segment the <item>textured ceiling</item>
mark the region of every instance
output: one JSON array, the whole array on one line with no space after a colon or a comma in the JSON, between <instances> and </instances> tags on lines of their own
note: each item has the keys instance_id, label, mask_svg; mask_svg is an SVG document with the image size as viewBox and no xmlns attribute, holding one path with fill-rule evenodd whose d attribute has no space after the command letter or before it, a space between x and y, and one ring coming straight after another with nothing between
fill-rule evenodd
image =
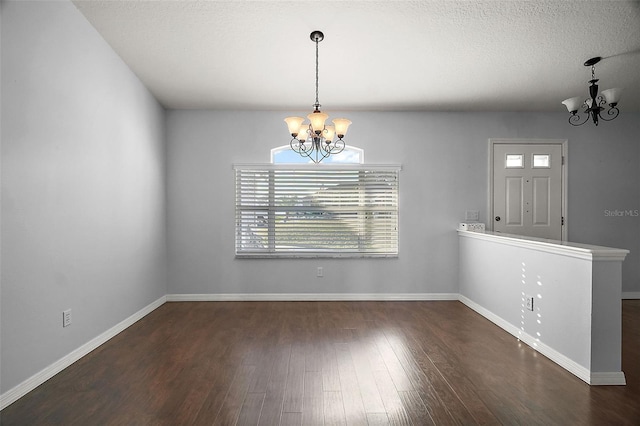
<instances>
[{"instance_id":1,"label":"textured ceiling","mask_svg":"<svg viewBox=\"0 0 640 426\"><path fill-rule=\"evenodd\" d=\"M202 1L92 1L73 0L76 6L161 102L167 108L184 108L308 110L315 100L315 46L308 36L316 28L326 34L320 45L320 103L328 110L563 111L562 99L580 95L586 97L590 70L582 65L586 59L597 55L605 58L595 69L601 88L622 87L621 111L640 111L640 2L575 0L531 1Z\"/></svg>"}]
</instances>

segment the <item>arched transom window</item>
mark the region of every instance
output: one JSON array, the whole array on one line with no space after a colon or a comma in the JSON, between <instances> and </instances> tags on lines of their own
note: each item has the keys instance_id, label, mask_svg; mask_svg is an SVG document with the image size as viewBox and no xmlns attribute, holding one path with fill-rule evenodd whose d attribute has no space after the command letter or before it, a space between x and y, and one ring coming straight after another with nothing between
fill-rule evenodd
<instances>
[{"instance_id":1,"label":"arched transom window","mask_svg":"<svg viewBox=\"0 0 640 426\"><path fill-rule=\"evenodd\" d=\"M360 148L352 146L346 146L341 153L332 155L325 159L319 164L364 164L364 150ZM301 164L314 163L310 159L303 157L292 150L289 144L271 149L271 164Z\"/></svg>"}]
</instances>

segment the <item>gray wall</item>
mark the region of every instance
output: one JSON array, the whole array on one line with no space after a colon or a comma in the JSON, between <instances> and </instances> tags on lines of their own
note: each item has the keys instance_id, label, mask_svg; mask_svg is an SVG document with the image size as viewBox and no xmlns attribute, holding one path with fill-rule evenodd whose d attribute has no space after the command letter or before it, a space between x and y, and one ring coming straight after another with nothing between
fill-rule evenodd
<instances>
[{"instance_id":1,"label":"gray wall","mask_svg":"<svg viewBox=\"0 0 640 426\"><path fill-rule=\"evenodd\" d=\"M2 2L2 218L1 389L3 393L166 294L166 257L164 161L164 111L135 76L70 2ZM73 325L62 329L62 310L72 308Z\"/></svg>"},{"instance_id":2,"label":"gray wall","mask_svg":"<svg viewBox=\"0 0 640 426\"><path fill-rule=\"evenodd\" d=\"M366 163L402 163L400 186L400 254L398 259L272 260L234 260L234 162L268 162L270 148L289 143L283 118L297 112L169 111L167 116L169 293L458 293L456 227L468 209L480 210L482 221L487 221L488 179L488 138L529 138L568 139L568 227L571 241L629 249L631 253L623 264L623 292L640 292L640 217L626 216L619 217L605 216L605 210L640 210L640 185L639 153L640 114L624 113L614 122L575 128L566 123L566 113L444 113L422 112L329 112L331 116L345 115L353 120L346 142L365 149ZM324 278L315 278L316 266L324 266Z\"/></svg>"}]
</instances>

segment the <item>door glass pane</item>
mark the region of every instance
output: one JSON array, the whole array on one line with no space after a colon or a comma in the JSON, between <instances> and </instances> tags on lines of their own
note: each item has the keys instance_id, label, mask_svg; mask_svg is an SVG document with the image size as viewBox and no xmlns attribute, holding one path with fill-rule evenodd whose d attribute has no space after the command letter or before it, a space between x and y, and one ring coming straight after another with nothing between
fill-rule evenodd
<instances>
[{"instance_id":1,"label":"door glass pane","mask_svg":"<svg viewBox=\"0 0 640 426\"><path fill-rule=\"evenodd\" d=\"M523 162L524 158L524 154L507 154L506 157L506 168L523 168L524 166Z\"/></svg>"},{"instance_id":2,"label":"door glass pane","mask_svg":"<svg viewBox=\"0 0 640 426\"><path fill-rule=\"evenodd\" d=\"M550 155L548 154L533 154L533 168L550 168Z\"/></svg>"}]
</instances>

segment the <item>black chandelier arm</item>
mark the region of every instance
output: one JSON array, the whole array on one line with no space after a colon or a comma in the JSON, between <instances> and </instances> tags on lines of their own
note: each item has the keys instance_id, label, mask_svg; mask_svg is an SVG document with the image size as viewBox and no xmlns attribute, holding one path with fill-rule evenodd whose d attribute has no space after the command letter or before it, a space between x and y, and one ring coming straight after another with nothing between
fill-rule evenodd
<instances>
[{"instance_id":1,"label":"black chandelier arm","mask_svg":"<svg viewBox=\"0 0 640 426\"><path fill-rule=\"evenodd\" d=\"M304 158L308 158L315 163L319 163L333 153L332 151L326 152L321 142L320 138L314 138L310 141L301 141L294 137L290 142L290 146L293 151L299 155Z\"/></svg>"},{"instance_id":2,"label":"black chandelier arm","mask_svg":"<svg viewBox=\"0 0 640 426\"><path fill-rule=\"evenodd\" d=\"M587 112L583 118L579 114L575 113L571 114L568 121L571 125L575 126L579 126L585 124L588 120L590 116L591 115Z\"/></svg>"},{"instance_id":3,"label":"black chandelier arm","mask_svg":"<svg viewBox=\"0 0 640 426\"><path fill-rule=\"evenodd\" d=\"M323 148L321 148L317 150L316 153L315 159L312 158L312 159L315 163L319 163L326 158L327 158L333 153L325 151L325 149Z\"/></svg>"},{"instance_id":4,"label":"black chandelier arm","mask_svg":"<svg viewBox=\"0 0 640 426\"><path fill-rule=\"evenodd\" d=\"M304 156L309 156L310 154L313 150L313 144L308 144L308 145L303 141L299 140L295 137L291 139L290 144L291 149L298 154Z\"/></svg>"},{"instance_id":5,"label":"black chandelier arm","mask_svg":"<svg viewBox=\"0 0 640 426\"><path fill-rule=\"evenodd\" d=\"M315 158L311 158L315 163L319 163L326 158L327 158L333 153L330 149L327 150L328 145L323 137L313 137L313 144L315 152Z\"/></svg>"},{"instance_id":6,"label":"black chandelier arm","mask_svg":"<svg viewBox=\"0 0 640 426\"><path fill-rule=\"evenodd\" d=\"M606 115L598 114L603 121L611 121L616 118L619 114L619 109L615 106L609 106L611 107L607 110Z\"/></svg>"},{"instance_id":7,"label":"black chandelier arm","mask_svg":"<svg viewBox=\"0 0 640 426\"><path fill-rule=\"evenodd\" d=\"M319 163L326 158L328 158L331 152L326 152L323 146L324 139L320 137L313 138L313 156L309 155L307 157L311 159L314 163L318 164Z\"/></svg>"},{"instance_id":8,"label":"black chandelier arm","mask_svg":"<svg viewBox=\"0 0 640 426\"><path fill-rule=\"evenodd\" d=\"M345 147L345 143L342 139L338 139L338 140L327 143L322 144L321 148L323 152L326 152L326 156L333 155L337 154L343 151Z\"/></svg>"}]
</instances>

